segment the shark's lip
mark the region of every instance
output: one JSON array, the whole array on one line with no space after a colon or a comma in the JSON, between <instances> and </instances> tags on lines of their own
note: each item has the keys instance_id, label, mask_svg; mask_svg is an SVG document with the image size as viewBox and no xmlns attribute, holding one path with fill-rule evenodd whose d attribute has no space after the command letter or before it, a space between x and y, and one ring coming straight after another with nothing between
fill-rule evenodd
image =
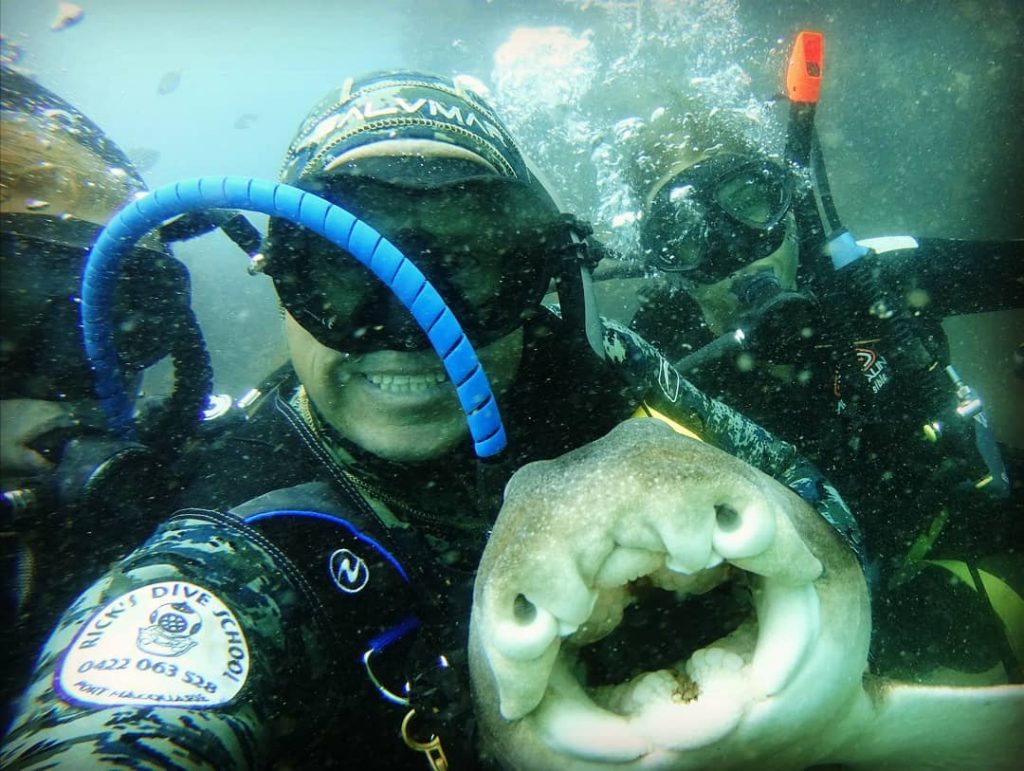
<instances>
[{"instance_id":1,"label":"shark's lip","mask_svg":"<svg viewBox=\"0 0 1024 771\"><path fill-rule=\"evenodd\" d=\"M754 705L782 692L799 674L820 633L820 599L813 583L822 573L821 563L786 529L770 506L751 501L737 509L727 506L698 533L688 532L685 538L645 530L640 543L613 543L598 566L580 571L550 593L539 587L535 596L517 596L518 612L497 625L491 637L491 663L512 673L518 666L547 667L548 677L540 689L501 688L500 711L505 720L526 720L554 751L581 759L606 763L626 762L660 750L692 750L714 743L735 729ZM644 673L625 683L588 690L578 681L573 645L586 645L610 633L621 621L628 595L620 588L642 576L659 588L679 592L705 591L734 570L749 572L755 616L735 631L665 669ZM575 593L575 602L563 600Z\"/></svg>"}]
</instances>

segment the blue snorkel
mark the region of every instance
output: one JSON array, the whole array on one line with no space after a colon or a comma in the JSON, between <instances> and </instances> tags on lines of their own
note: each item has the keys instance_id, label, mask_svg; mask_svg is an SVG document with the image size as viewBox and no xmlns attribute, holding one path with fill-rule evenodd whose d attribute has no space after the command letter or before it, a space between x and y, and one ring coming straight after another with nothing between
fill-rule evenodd
<instances>
[{"instance_id":1,"label":"blue snorkel","mask_svg":"<svg viewBox=\"0 0 1024 771\"><path fill-rule=\"evenodd\" d=\"M163 186L136 200L117 213L101 233L88 256L82 283L82 325L86 352L95 374L95 388L111 431L125 439L135 440L136 431L132 403L128 396L117 359L112 316L113 301L121 260L144 235L176 215L214 208L245 209L277 217L307 228L354 256L392 291L397 299L408 309L433 346L458 394L478 457L487 458L499 454L508 441L491 388L474 349L448 306L418 268L376 230L344 209L315 195L290 185L245 177L201 177Z\"/></svg>"}]
</instances>

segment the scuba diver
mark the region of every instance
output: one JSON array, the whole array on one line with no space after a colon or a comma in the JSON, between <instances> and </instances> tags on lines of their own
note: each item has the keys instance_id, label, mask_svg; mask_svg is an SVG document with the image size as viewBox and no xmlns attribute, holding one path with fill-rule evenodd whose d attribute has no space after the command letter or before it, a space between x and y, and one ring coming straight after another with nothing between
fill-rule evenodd
<instances>
[{"instance_id":1,"label":"scuba diver","mask_svg":"<svg viewBox=\"0 0 1024 771\"><path fill-rule=\"evenodd\" d=\"M352 234L370 224L413 260L458 318L476 349L505 421L506 447L492 457L475 457L456 390L476 376L454 383L425 336L386 287L332 242L281 217L271 217L266 242L250 266L272 277L283 308L290 363L262 382L243 422L198 448L189 461L191 482L179 511L76 601L41 653L28 698L5 740L4 763L21 769L77 761L97 767L253 768L279 764L308 767L476 767L465 649L474 572L509 476L522 465L586 445L630 417L658 417L713 444L787 483L813 505L856 550L858 527L830 485L790 446L690 386L655 349L633 332L597 316L589 283L589 254L578 222L561 212L481 93L455 81L418 72L383 72L352 80L331 91L304 119L284 158L281 180L335 203L357 216ZM560 306L542 304L553 280Z\"/></svg>"},{"instance_id":2,"label":"scuba diver","mask_svg":"<svg viewBox=\"0 0 1024 771\"><path fill-rule=\"evenodd\" d=\"M56 94L4 65L0 85L0 293L0 511L5 579L3 638L3 696L5 719L9 700L24 688L31 659L60 612L83 587L128 548L126 538L150 531L153 523L144 521L144 508L171 493L161 489L159 455L169 444L122 442L109 435L93 392L92 371L83 350L79 323L79 288L86 256L96 236L113 213L148 189L128 158L93 122ZM121 367L137 393L143 369L172 354L179 363L198 357L192 346L195 321L189 308L189 276L156 232L141 241L128 259L118 284L114 313ZM199 389L205 389L202 360L192 371ZM104 538L89 537L88 557L82 551L84 533L107 533Z\"/></svg>"},{"instance_id":3,"label":"scuba diver","mask_svg":"<svg viewBox=\"0 0 1024 771\"><path fill-rule=\"evenodd\" d=\"M629 326L660 348L694 384L802 449L837 486L862 525L870 554L877 555L874 614L877 630L874 663L881 671L903 676L941 667L980 672L1001 665L1011 680L1020 678L1021 641L1011 640L1006 608L968 587L982 583L968 575L978 562L1012 550L1021 537L1020 489L1011 497L1003 459L1020 468L1020 450L995 446L977 395L952 368L941 320L947 316L1024 307L1020 268L1021 241L981 242L906 237L874 239L852 246L860 256L843 269L822 268L826 231L813 208L815 199L832 207L819 146L814 145L815 175L785 159L770 157L721 119L696 109L686 113L679 150L660 177L648 182L640 228L640 262L653 276L640 290L640 307ZM952 554L957 568L924 570L927 562ZM950 281L970 264L971 282ZM996 574L1014 574L1003 565ZM943 638L949 645L928 644Z\"/></svg>"}]
</instances>

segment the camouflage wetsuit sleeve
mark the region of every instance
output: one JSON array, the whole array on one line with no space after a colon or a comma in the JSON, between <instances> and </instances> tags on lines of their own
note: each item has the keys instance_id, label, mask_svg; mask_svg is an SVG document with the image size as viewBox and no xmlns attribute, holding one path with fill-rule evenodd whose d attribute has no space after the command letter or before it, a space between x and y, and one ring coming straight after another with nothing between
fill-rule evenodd
<instances>
[{"instance_id":1,"label":"camouflage wetsuit sleeve","mask_svg":"<svg viewBox=\"0 0 1024 771\"><path fill-rule=\"evenodd\" d=\"M613 321L604 320L604 347L606 355L622 372L625 377L641 389L660 411L691 428L705 440L748 463L784 483L812 505L839 533L859 557L863 557L860 528L837 491L812 464L803 457L794 446L782 440L723 403L709 397L684 378L657 349L633 331Z\"/></svg>"},{"instance_id":2,"label":"camouflage wetsuit sleeve","mask_svg":"<svg viewBox=\"0 0 1024 771\"><path fill-rule=\"evenodd\" d=\"M324 688L333 675L324 642L330 639L312 591L274 544L232 514L187 509L172 518L147 542L86 591L65 614L40 655L34 677L4 744L3 768L53 768L214 769L259 767L286 731L293 742L317 728L316 717L323 714ZM285 716L304 715L300 730Z\"/></svg>"}]
</instances>

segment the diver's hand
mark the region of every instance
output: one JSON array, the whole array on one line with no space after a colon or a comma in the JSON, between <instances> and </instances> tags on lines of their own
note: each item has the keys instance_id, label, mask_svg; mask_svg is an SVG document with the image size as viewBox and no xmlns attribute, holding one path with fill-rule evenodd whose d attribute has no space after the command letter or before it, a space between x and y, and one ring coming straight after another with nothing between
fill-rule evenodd
<instances>
[{"instance_id":1,"label":"diver's hand","mask_svg":"<svg viewBox=\"0 0 1024 771\"><path fill-rule=\"evenodd\" d=\"M47 433L56 429L74 427L77 423L68 406L63 403L32 399L12 399L0 401L0 476L7 478L31 475L47 471L53 467L52 463L31 447L32 443Z\"/></svg>"}]
</instances>

